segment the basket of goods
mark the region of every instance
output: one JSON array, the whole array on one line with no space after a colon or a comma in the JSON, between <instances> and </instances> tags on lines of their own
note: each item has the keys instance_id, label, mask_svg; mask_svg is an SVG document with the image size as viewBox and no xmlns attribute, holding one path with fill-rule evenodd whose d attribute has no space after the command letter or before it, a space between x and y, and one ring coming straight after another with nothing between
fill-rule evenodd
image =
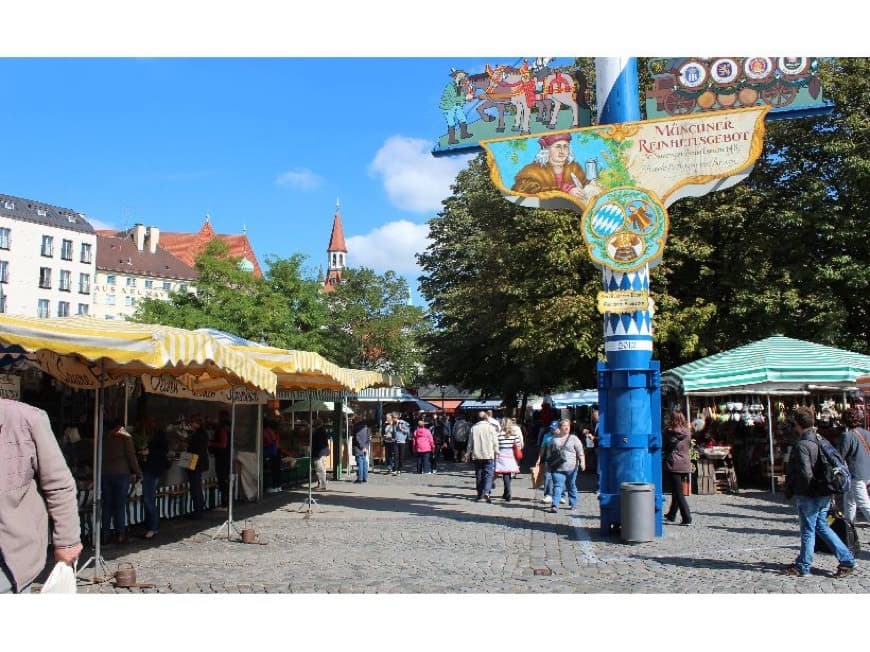
<instances>
[{"instance_id":1,"label":"basket of goods","mask_svg":"<svg viewBox=\"0 0 870 652\"><path fill-rule=\"evenodd\" d=\"M713 446L713 447L702 449L701 451L704 456L709 459L719 460L724 459L730 455L731 451L731 446Z\"/></svg>"}]
</instances>

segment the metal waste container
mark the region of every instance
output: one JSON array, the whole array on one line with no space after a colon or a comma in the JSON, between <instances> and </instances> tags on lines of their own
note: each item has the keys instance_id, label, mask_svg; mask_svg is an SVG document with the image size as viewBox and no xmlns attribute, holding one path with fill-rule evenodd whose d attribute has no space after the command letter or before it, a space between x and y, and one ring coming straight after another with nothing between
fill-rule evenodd
<instances>
[{"instance_id":1,"label":"metal waste container","mask_svg":"<svg viewBox=\"0 0 870 652\"><path fill-rule=\"evenodd\" d=\"M623 541L632 543L653 541L655 536L655 484L636 482L627 482L620 485L621 537Z\"/></svg>"}]
</instances>

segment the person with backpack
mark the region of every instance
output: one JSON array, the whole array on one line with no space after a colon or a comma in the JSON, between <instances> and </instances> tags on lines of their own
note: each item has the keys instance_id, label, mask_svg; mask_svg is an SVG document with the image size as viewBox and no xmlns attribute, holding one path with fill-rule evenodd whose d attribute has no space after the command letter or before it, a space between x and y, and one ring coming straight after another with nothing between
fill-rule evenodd
<instances>
[{"instance_id":1,"label":"person with backpack","mask_svg":"<svg viewBox=\"0 0 870 652\"><path fill-rule=\"evenodd\" d=\"M455 423L453 429L452 437L454 450L454 459L460 462L463 458L467 449L468 437L470 430L470 426L464 417L459 417Z\"/></svg>"},{"instance_id":2,"label":"person with backpack","mask_svg":"<svg viewBox=\"0 0 870 652\"><path fill-rule=\"evenodd\" d=\"M571 423L569 419L563 419L558 424L558 428L544 448L542 458L552 474L553 484L553 497L549 512L556 513L563 493L567 487L569 509L571 513L575 513L578 501L576 482L578 471L585 471L585 459L582 445L578 437L571 432Z\"/></svg>"},{"instance_id":3,"label":"person with backpack","mask_svg":"<svg viewBox=\"0 0 870 652\"><path fill-rule=\"evenodd\" d=\"M783 569L784 574L799 577L809 576L813 560L816 534L820 537L834 553L838 561L838 567L832 576L836 578L846 577L854 572L856 561L854 555L828 525L827 518L832 495L841 494L848 490L849 480L848 469L839 454L828 441L816 432L813 409L806 407L799 407L795 410L794 419L799 437L791 453L786 473L785 492L786 498L797 497L797 509L799 516L801 540L800 552L794 563Z\"/></svg>"},{"instance_id":4,"label":"person with backpack","mask_svg":"<svg viewBox=\"0 0 870 652\"><path fill-rule=\"evenodd\" d=\"M861 414L856 408L849 408L843 411L841 420L845 428L838 441L837 448L847 465L851 476L850 490L843 494L845 517L854 523L859 507L866 520L870 521L870 497L868 497L867 484L870 479L870 432L858 426L862 423Z\"/></svg>"}]
</instances>

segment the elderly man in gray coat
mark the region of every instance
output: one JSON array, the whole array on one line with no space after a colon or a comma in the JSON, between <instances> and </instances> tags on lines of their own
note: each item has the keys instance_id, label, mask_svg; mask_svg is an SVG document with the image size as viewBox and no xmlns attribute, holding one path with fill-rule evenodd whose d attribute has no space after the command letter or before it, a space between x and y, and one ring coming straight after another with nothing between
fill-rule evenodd
<instances>
[{"instance_id":1,"label":"elderly man in gray coat","mask_svg":"<svg viewBox=\"0 0 870 652\"><path fill-rule=\"evenodd\" d=\"M0 399L0 593L18 593L29 592L31 584L45 566L50 514L52 522L52 540L55 560L72 565L82 551L75 482L58 446L47 415L44 411L14 400Z\"/></svg>"},{"instance_id":2,"label":"elderly man in gray coat","mask_svg":"<svg viewBox=\"0 0 870 652\"><path fill-rule=\"evenodd\" d=\"M470 430L468 451L466 455L466 462L469 458L473 463L475 468L477 501L485 500L491 502L491 493L493 484L495 463L498 453L498 433L495 427L488 421L486 412L481 411L478 415L478 421Z\"/></svg>"}]
</instances>

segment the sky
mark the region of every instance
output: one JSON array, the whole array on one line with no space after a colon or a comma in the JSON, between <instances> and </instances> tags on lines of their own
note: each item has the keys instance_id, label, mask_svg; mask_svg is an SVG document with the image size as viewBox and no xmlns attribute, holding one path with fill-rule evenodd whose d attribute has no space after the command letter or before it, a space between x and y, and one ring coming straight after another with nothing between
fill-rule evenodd
<instances>
[{"instance_id":1,"label":"sky","mask_svg":"<svg viewBox=\"0 0 870 652\"><path fill-rule=\"evenodd\" d=\"M657 26L669 24L668 2L662 3L660 14L614 40L595 29L576 39L569 31L525 30L519 39L505 39L502 25L516 26L519 15L460 4L415 5L416 19L382 10L377 3L281 6L253 0L241 14L228 3L212 2L206 15L198 2L180 4L154 0L139 10L97 0L87 0L73 9L63 2L53 6L53 22L42 21L43 4L12 7L6 23L21 26L5 33L0 52L0 83L6 92L0 108L3 153L0 162L0 192L82 211L97 228L126 228L138 222L168 231L197 231L208 216L217 233L247 233L261 264L270 256L305 255L312 275L325 265L332 220L339 202L351 266L368 266L381 273L390 268L408 279L413 301L420 306L415 255L426 248L429 221L437 212L469 156L434 157L429 153L446 128L437 104L452 67L478 73L486 63L516 63L521 57L554 56L563 64L578 56L612 55L632 44L632 54L661 56L649 43ZM710 54L704 32L682 34L684 47ZM586 11L584 20L609 15L605 6ZM744 42L735 41L735 55L748 50ZM110 30L104 21L110 12L114 22ZM88 9L100 18L88 21Z\"/></svg>"},{"instance_id":2,"label":"sky","mask_svg":"<svg viewBox=\"0 0 870 652\"><path fill-rule=\"evenodd\" d=\"M82 211L96 228L124 228L140 222L167 231L198 231L207 216L218 233L246 232L261 262L269 256L286 257L301 251L312 269L324 266L333 218L338 201L349 251L347 264L399 272L416 288L417 269L414 254L426 248L427 220L437 213L455 177L470 157L432 157L431 149L446 127L437 105L451 67L480 70L485 62L473 58L200 58L0 59L0 78L6 88L16 89L16 101L0 103L4 149L16 155L0 160L0 192Z\"/></svg>"}]
</instances>

